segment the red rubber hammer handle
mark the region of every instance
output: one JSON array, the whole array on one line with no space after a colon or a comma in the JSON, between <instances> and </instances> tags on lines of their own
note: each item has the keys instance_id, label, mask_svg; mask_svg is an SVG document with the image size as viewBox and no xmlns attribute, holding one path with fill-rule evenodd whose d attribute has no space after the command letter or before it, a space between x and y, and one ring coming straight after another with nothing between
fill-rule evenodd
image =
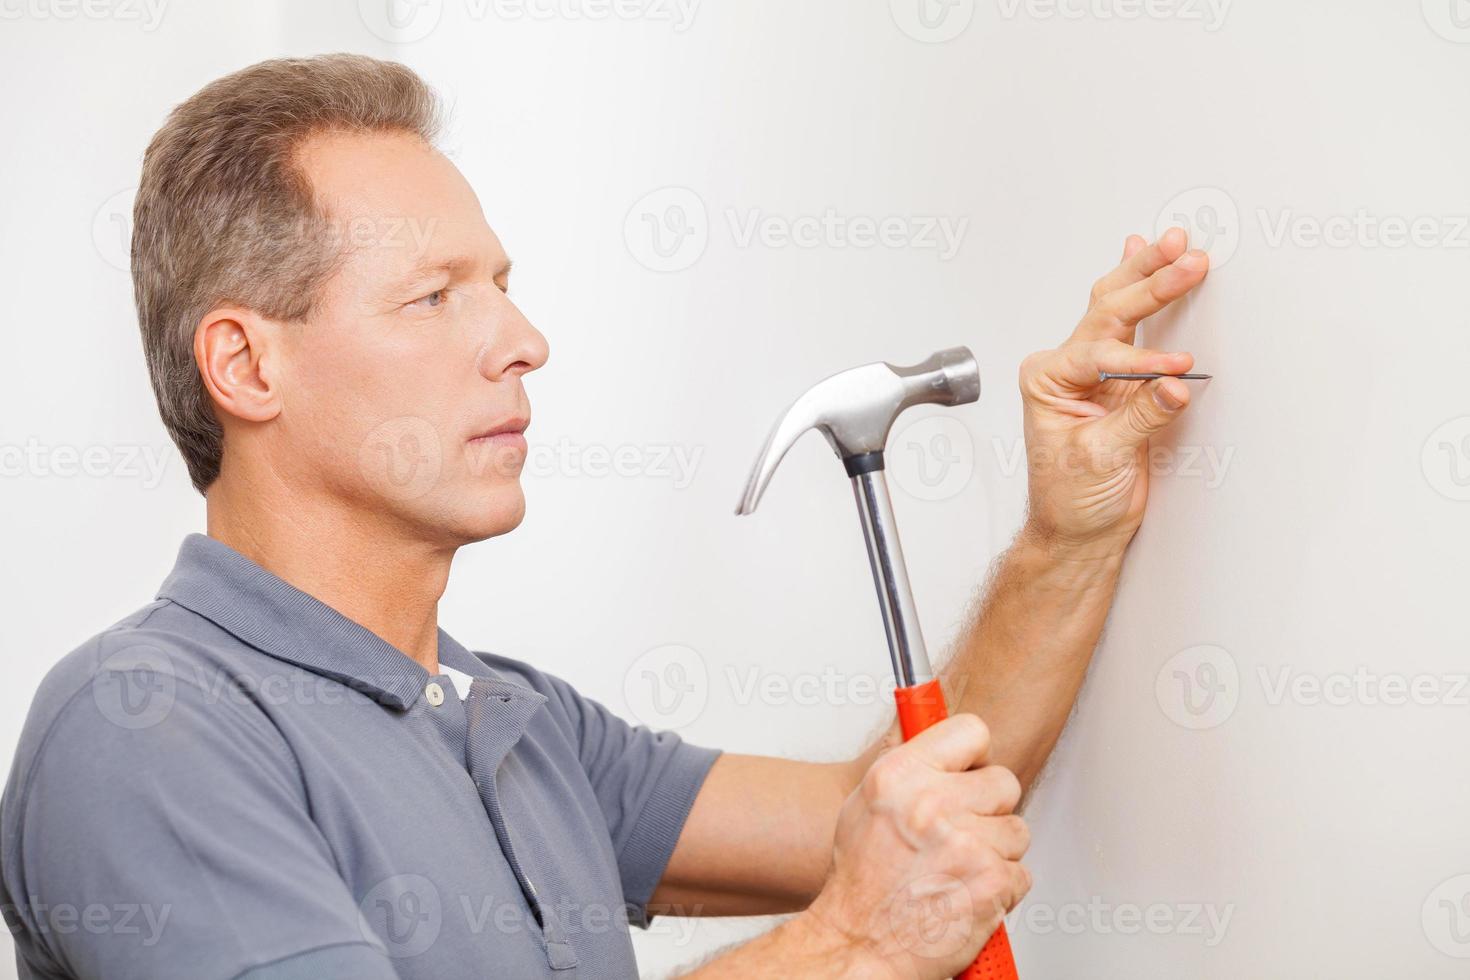
<instances>
[{"instance_id":1,"label":"red rubber hammer handle","mask_svg":"<svg viewBox=\"0 0 1470 980\"><path fill-rule=\"evenodd\" d=\"M909 687L896 689L895 696L903 739L907 741L922 731L947 717L947 709L938 679ZM958 976L960 980L1019 980L1005 927L1003 921L991 936L975 961Z\"/></svg>"}]
</instances>

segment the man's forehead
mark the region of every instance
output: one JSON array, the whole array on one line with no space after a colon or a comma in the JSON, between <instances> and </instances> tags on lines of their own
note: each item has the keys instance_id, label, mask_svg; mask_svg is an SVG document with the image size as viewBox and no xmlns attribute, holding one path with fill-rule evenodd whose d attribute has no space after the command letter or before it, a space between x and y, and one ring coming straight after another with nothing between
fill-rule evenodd
<instances>
[{"instance_id":1,"label":"man's forehead","mask_svg":"<svg viewBox=\"0 0 1470 980\"><path fill-rule=\"evenodd\" d=\"M322 133L308 138L298 149L297 164L309 182L335 233L350 252L378 251L380 246L398 246L397 268L427 269L469 263L493 265L492 275L508 271L509 263L499 242L486 223L477 196L454 164L416 135L404 133Z\"/></svg>"}]
</instances>

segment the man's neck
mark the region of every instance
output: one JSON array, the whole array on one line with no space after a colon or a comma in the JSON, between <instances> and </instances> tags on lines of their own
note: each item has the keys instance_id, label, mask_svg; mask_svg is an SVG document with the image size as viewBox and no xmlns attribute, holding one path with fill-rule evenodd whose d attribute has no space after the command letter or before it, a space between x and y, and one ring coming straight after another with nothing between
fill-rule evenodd
<instances>
[{"instance_id":1,"label":"man's neck","mask_svg":"<svg viewBox=\"0 0 1470 980\"><path fill-rule=\"evenodd\" d=\"M275 495L255 493L260 488L229 486L223 478L210 488L207 505L207 534L248 557L273 574L364 627L432 672L438 672L437 605L445 587L455 549L412 540L381 525L356 521L336 508L294 498L289 506L276 506L268 499Z\"/></svg>"}]
</instances>

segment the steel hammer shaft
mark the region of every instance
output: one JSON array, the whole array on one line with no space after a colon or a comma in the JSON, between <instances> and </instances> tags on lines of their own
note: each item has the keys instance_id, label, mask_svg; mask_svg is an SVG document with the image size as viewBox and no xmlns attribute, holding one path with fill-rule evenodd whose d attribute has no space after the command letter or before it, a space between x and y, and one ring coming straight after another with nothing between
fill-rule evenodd
<instances>
[{"instance_id":1,"label":"steel hammer shaft","mask_svg":"<svg viewBox=\"0 0 1470 980\"><path fill-rule=\"evenodd\" d=\"M879 457L878 466L852 474L851 479L859 512L895 677L900 687L911 687L934 679L919 621L884 473L881 467L881 454L868 454Z\"/></svg>"}]
</instances>

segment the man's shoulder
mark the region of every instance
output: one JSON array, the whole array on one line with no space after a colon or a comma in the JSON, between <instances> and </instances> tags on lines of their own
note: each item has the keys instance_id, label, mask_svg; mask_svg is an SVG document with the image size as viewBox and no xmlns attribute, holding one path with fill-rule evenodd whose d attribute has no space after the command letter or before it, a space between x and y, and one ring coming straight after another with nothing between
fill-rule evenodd
<instances>
[{"instance_id":1,"label":"man's shoulder","mask_svg":"<svg viewBox=\"0 0 1470 980\"><path fill-rule=\"evenodd\" d=\"M36 691L26 726L27 730L56 716L89 692L95 695L116 674L157 675L158 682L199 684L204 670L224 667L241 660L240 644L224 632L168 600L160 598L91 637L56 662L47 673Z\"/></svg>"},{"instance_id":2,"label":"man's shoulder","mask_svg":"<svg viewBox=\"0 0 1470 980\"><path fill-rule=\"evenodd\" d=\"M217 697L219 688L264 655L243 646L223 631L164 598L147 605L91 637L57 661L45 675L34 696L16 748L8 789L11 793L25 782L59 728L66 727L68 740L85 744L116 738L119 733L149 729L168 717L186 721L191 714L174 710L181 700L248 708L245 699Z\"/></svg>"}]
</instances>

